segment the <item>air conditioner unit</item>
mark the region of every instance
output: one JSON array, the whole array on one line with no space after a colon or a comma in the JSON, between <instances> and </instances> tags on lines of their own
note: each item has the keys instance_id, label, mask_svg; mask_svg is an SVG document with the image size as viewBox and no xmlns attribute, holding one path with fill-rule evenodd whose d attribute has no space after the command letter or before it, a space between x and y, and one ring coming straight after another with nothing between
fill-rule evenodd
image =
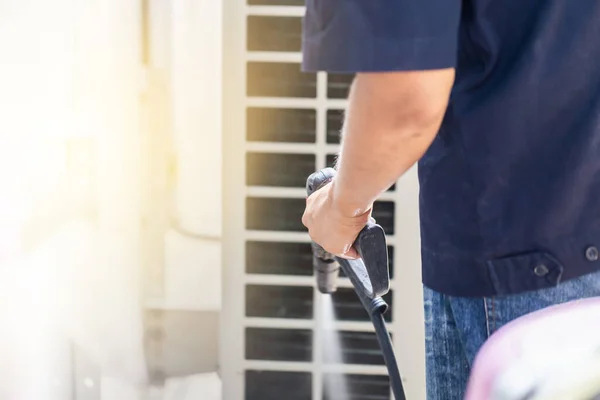
<instances>
[{"instance_id":1,"label":"air conditioner unit","mask_svg":"<svg viewBox=\"0 0 600 400\"><path fill-rule=\"evenodd\" d=\"M233 0L224 2L224 114L223 289L220 360L224 400L267 400L284 398L288 400L335 400L324 391L325 382L340 375L345 376L353 400L386 400L391 397L386 369L370 322L348 280L343 278L338 291L332 297L342 350L342 361L327 359L324 345L322 295L316 290L312 267L310 240L301 220L305 204L305 180L312 172L333 164L339 148L339 137L347 95L353 76L321 73L302 73L300 67L303 0ZM392 306L387 319L410 398L424 398L424 362L416 173L412 172L384 194L374 207L374 216L388 234L392 284L386 300Z\"/></svg>"}]
</instances>

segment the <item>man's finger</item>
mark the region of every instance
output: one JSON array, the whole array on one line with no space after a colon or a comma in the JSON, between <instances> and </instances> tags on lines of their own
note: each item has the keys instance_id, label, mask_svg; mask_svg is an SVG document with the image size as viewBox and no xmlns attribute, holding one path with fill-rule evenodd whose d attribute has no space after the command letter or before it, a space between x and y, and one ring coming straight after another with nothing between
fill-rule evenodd
<instances>
[{"instance_id":1,"label":"man's finger","mask_svg":"<svg viewBox=\"0 0 600 400\"><path fill-rule=\"evenodd\" d=\"M304 211L302 218L302 224L307 228L309 228L309 216L307 210Z\"/></svg>"},{"instance_id":2,"label":"man's finger","mask_svg":"<svg viewBox=\"0 0 600 400\"><path fill-rule=\"evenodd\" d=\"M354 247L350 246L348 246L348 248L340 254L336 256L338 257L346 259L353 260L360 258L360 256Z\"/></svg>"}]
</instances>

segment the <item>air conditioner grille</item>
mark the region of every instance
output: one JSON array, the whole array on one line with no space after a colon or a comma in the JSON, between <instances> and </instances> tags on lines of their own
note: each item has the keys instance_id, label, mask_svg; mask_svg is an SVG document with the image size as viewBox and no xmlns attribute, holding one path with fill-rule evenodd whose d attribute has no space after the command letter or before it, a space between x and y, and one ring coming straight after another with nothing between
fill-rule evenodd
<instances>
[{"instance_id":1,"label":"air conditioner grille","mask_svg":"<svg viewBox=\"0 0 600 400\"><path fill-rule=\"evenodd\" d=\"M316 74L312 73L305 73L301 72L300 65L296 63L268 62L257 62L253 61L247 63L247 95L252 97L315 98L317 93L316 82Z\"/></svg>"},{"instance_id":2,"label":"air conditioner grille","mask_svg":"<svg viewBox=\"0 0 600 400\"><path fill-rule=\"evenodd\" d=\"M311 398L312 386L312 374L308 372L270 371L248 370L245 373L246 391L244 400L306 400Z\"/></svg>"},{"instance_id":3,"label":"air conditioner grille","mask_svg":"<svg viewBox=\"0 0 600 400\"><path fill-rule=\"evenodd\" d=\"M249 107L246 111L246 140L249 142L267 142L290 143L315 143L316 139L315 131L316 129L316 110L312 109L263 108L253 107Z\"/></svg>"},{"instance_id":4,"label":"air conditioner grille","mask_svg":"<svg viewBox=\"0 0 600 400\"><path fill-rule=\"evenodd\" d=\"M248 241L246 244L246 274L256 274L308 276L313 275L312 262L312 251L310 243L295 243L271 241L267 242L255 241Z\"/></svg>"},{"instance_id":5,"label":"air conditioner grille","mask_svg":"<svg viewBox=\"0 0 600 400\"><path fill-rule=\"evenodd\" d=\"M251 360L296 361L310 362L312 359L312 331L303 329L286 329L264 328L247 328L245 333L246 337L246 359Z\"/></svg>"},{"instance_id":6,"label":"air conditioner grille","mask_svg":"<svg viewBox=\"0 0 600 400\"><path fill-rule=\"evenodd\" d=\"M324 376L323 388L324 400L350 400L347 398L343 397L343 393L335 390L335 385L343 379L347 388L348 393L351 393L351 400L388 400L390 397L389 378L386 376L349 374L335 374L329 373ZM328 391L328 382L333 389Z\"/></svg>"},{"instance_id":7,"label":"air conditioner grille","mask_svg":"<svg viewBox=\"0 0 600 400\"><path fill-rule=\"evenodd\" d=\"M248 31L247 40L247 49L250 51L268 51L291 52L298 52L301 50L302 34L302 21L300 17L282 17L260 16L249 16L247 20L247 27Z\"/></svg>"},{"instance_id":8,"label":"air conditioner grille","mask_svg":"<svg viewBox=\"0 0 600 400\"><path fill-rule=\"evenodd\" d=\"M248 152L246 155L246 179L247 185L252 186L296 187L304 188L306 184L306 176L310 175L315 170L316 162L316 158L314 154L296 154L274 153L264 153Z\"/></svg>"},{"instance_id":9,"label":"air conditioner grille","mask_svg":"<svg viewBox=\"0 0 600 400\"><path fill-rule=\"evenodd\" d=\"M289 286L263 285L246 285L246 317L280 318L313 319L313 287Z\"/></svg>"},{"instance_id":10,"label":"air conditioner grille","mask_svg":"<svg viewBox=\"0 0 600 400\"><path fill-rule=\"evenodd\" d=\"M304 190L306 178L314 171L334 164L339 145L346 99L354 76L346 74L306 73L301 72L302 11L303 0L241 0L244 13L241 43L246 47L240 64L245 73L239 94L243 108L241 124L246 132L236 132L243 140L243 160L239 161L242 177L236 179L240 195L235 201L243 211L236 219L236 230L241 236L231 247L231 252L241 253L241 265L229 266L240 275L227 282L237 302L231 309L235 312L236 336L243 344L234 356L236 376L241 382L235 396L243 395L245 400L337 400L327 393L324 383L330 378L342 375L346 378L353 400L389 400L389 384L378 343L368 316L346 278L341 273L339 290L331 296L336 320L327 325L339 334L341 359L327 358L322 295L315 288L310 239L301 221L306 203ZM388 249L392 280L394 275L396 198L394 187L374 205L373 215L389 237ZM391 308L385 317L393 335L394 289L384 296Z\"/></svg>"}]
</instances>

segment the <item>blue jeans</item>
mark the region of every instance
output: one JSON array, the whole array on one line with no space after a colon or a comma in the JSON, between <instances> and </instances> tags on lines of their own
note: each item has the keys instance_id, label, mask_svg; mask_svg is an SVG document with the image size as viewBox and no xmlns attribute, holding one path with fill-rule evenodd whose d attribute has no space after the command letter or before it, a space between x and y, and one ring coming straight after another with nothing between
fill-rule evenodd
<instances>
[{"instance_id":1,"label":"blue jeans","mask_svg":"<svg viewBox=\"0 0 600 400\"><path fill-rule=\"evenodd\" d=\"M476 354L488 337L508 322L531 312L553 305L581 298L600 296L600 271L564 282L557 287L501 297L471 298L451 297L424 287L427 400L460 400L464 397L470 370Z\"/></svg>"}]
</instances>

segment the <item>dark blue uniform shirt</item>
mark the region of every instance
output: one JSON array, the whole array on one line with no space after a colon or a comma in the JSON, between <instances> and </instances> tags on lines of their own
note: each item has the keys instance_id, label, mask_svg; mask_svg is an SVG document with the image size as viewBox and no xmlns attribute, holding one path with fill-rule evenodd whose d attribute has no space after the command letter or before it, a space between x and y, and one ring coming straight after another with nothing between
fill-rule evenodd
<instances>
[{"instance_id":1,"label":"dark blue uniform shirt","mask_svg":"<svg viewBox=\"0 0 600 400\"><path fill-rule=\"evenodd\" d=\"M558 283L599 269L600 225L600 0L308 0L304 23L303 68L307 71L322 70L345 73L456 68L456 79L447 112L437 138L419 164L423 281L426 286L449 295L468 296L501 295L554 286Z\"/></svg>"}]
</instances>

